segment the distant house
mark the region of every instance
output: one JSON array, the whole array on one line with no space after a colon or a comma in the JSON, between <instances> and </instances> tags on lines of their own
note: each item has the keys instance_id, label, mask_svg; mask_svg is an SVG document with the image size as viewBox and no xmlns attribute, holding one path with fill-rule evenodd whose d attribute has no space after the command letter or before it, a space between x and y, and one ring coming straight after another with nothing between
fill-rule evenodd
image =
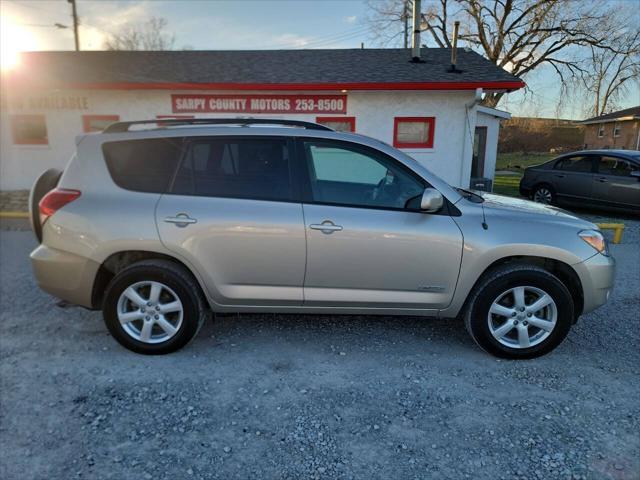
<instances>
[{"instance_id":1,"label":"distant house","mask_svg":"<svg viewBox=\"0 0 640 480\"><path fill-rule=\"evenodd\" d=\"M640 106L634 107L591 118L578 122L578 123L586 126L584 140L585 148L592 149L611 148L640 150Z\"/></svg>"}]
</instances>

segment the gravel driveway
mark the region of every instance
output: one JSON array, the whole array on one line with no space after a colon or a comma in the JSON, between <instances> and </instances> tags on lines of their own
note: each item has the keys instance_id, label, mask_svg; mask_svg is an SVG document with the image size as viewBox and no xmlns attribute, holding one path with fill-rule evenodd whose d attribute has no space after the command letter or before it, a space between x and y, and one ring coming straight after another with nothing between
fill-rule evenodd
<instances>
[{"instance_id":1,"label":"gravel driveway","mask_svg":"<svg viewBox=\"0 0 640 480\"><path fill-rule=\"evenodd\" d=\"M76 308L61 309L34 285L27 256L35 243L29 231L0 231L0 381L0 477L7 480L22 479L425 479L640 479L640 223L629 222L624 244L612 247L619 264L616 289L610 304L582 318L556 352L533 361L500 361L478 350L459 322L416 318L270 315L223 316L205 326L196 340L180 352L164 357L144 357L122 349L108 334L99 313Z\"/></svg>"}]
</instances>

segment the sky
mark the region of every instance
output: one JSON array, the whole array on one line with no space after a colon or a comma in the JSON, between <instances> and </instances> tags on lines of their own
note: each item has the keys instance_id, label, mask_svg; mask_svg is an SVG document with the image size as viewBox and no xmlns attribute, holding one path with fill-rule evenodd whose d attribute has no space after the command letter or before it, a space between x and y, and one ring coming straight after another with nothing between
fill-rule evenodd
<instances>
[{"instance_id":1,"label":"sky","mask_svg":"<svg viewBox=\"0 0 640 480\"><path fill-rule=\"evenodd\" d=\"M366 22L367 6L364 0L142 0L138 1L76 0L81 24L80 31L81 49L101 50L105 37L124 25L154 16L167 18L169 24L167 30L175 34L175 48L212 49L360 48L361 43L371 47L380 47ZM0 0L2 56L7 57L7 49L34 50L73 50L73 34L71 28L59 28L53 25L72 26L71 8L66 0ZM559 92L557 77L548 69L544 69L526 79L529 90L509 94L499 106L515 115L547 117L580 118L583 110L579 97L568 103L561 112L557 111ZM620 104L621 109L640 104L640 89L634 87Z\"/></svg>"}]
</instances>

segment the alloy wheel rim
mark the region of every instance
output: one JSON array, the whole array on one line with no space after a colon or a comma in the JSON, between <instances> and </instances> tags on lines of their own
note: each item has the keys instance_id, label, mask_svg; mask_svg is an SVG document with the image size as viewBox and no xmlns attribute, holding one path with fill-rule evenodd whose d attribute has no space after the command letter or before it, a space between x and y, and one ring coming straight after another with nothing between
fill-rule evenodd
<instances>
[{"instance_id":1,"label":"alloy wheel rim","mask_svg":"<svg viewBox=\"0 0 640 480\"><path fill-rule=\"evenodd\" d=\"M184 313L183 305L176 293L165 284L154 281L141 281L131 285L122 292L117 303L117 313L118 319L123 329L129 336L138 341L149 344L155 344L164 342L176 335L182 324Z\"/></svg>"},{"instance_id":2,"label":"alloy wheel rim","mask_svg":"<svg viewBox=\"0 0 640 480\"><path fill-rule=\"evenodd\" d=\"M487 318L490 331L493 337L503 345L511 348L520 349L529 348L537 345L546 340L552 333L557 323L558 310L555 302L551 296L540 288L529 286L519 286L510 289L499 295L491 305Z\"/></svg>"},{"instance_id":3,"label":"alloy wheel rim","mask_svg":"<svg viewBox=\"0 0 640 480\"><path fill-rule=\"evenodd\" d=\"M539 188L534 194L534 201L545 204L550 204L552 199L552 196L551 191L545 188Z\"/></svg>"}]
</instances>

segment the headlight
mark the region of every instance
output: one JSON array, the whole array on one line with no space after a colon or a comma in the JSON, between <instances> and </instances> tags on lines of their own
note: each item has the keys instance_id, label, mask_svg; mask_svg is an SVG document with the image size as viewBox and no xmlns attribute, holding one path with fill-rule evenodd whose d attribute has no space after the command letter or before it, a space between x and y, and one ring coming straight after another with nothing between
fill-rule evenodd
<instances>
[{"instance_id":1,"label":"headlight","mask_svg":"<svg viewBox=\"0 0 640 480\"><path fill-rule=\"evenodd\" d=\"M604 255L609 255L607 243L604 237L600 231L594 230L584 230L577 233L582 239L600 253Z\"/></svg>"}]
</instances>

